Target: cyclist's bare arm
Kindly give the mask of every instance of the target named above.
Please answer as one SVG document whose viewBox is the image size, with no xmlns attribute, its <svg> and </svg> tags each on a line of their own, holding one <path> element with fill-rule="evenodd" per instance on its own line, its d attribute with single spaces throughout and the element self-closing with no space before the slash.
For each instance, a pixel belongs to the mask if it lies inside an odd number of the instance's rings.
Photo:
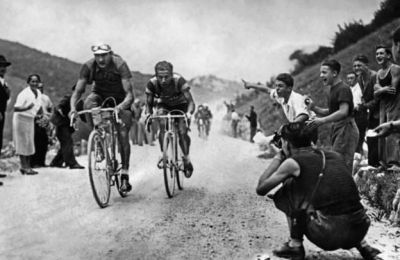
<svg viewBox="0 0 400 260">
<path fill-rule="evenodd" d="M 154 100 L 154 95 L 151 93 L 146 93 L 146 112 L 149 114 L 153 114 Z"/>
<path fill-rule="evenodd" d="M 69 114 L 70 115 L 76 112 L 76 107 L 75 107 L 77 102 L 81 97 L 84 92 L 86 87 L 87 81 L 86 79 L 79 79 L 77 83 L 76 82 L 76 87 L 71 97 L 70 104 L 71 110 Z"/>
<path fill-rule="evenodd" d="M 183 90 L 184 97 L 185 95 L 186 100 L 188 100 L 188 112 L 191 114 L 193 114 L 195 110 L 195 104 L 192 96 L 189 90 L 185 90 L 184 92 Z"/>
<path fill-rule="evenodd" d="M 118 105 L 121 109 L 129 109 L 134 99 L 133 94 L 133 83 L 128 79 L 121 79 L 122 85 L 125 92 L 125 97 L 123 101 Z"/>
</svg>

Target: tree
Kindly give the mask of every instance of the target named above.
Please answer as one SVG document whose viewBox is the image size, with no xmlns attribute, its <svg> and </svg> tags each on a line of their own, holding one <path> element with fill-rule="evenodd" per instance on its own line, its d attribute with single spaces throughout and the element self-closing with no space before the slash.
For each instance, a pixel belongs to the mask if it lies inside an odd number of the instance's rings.
<svg viewBox="0 0 400 260">
<path fill-rule="evenodd" d="M 363 24 L 362 20 L 358 20 L 360 21 L 354 21 L 350 23 L 346 24 L 346 22 L 343 26 L 339 25 L 338 24 L 339 31 L 335 33 L 335 38 L 334 36 L 333 44 L 334 52 L 336 53 L 350 45 L 356 42 L 363 37 L 367 35 L 370 31 L 368 27 Z"/>
</svg>

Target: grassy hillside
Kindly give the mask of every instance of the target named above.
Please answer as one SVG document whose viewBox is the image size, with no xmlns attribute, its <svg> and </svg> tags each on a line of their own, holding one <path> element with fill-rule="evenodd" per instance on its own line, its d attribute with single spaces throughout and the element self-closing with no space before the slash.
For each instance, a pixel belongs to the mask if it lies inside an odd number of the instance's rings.
<svg viewBox="0 0 400 260">
<path fill-rule="evenodd" d="M 367 55 L 370 62 L 370 68 L 377 69 L 377 65 L 375 61 L 375 45 L 382 44 L 391 45 L 390 38 L 390 34 L 394 28 L 400 25 L 400 19 L 398 19 L 384 26 L 375 32 L 370 34 L 354 44 L 331 57 L 339 61 L 342 66 L 342 78 L 346 73 L 352 69 L 352 58 L 357 54 L 361 53 Z M 247 112 L 249 106 L 253 104 L 259 115 L 261 126 L 268 134 L 272 134 L 274 130 L 278 129 L 281 124 L 286 122 L 280 107 L 274 105 L 270 98 L 264 94 L 255 95 L 253 92 L 252 97 L 242 97 L 239 109 L 240 112 Z M 323 87 L 322 83 L 319 79 L 319 74 L 320 64 L 316 64 L 308 68 L 301 73 L 295 76 L 295 90 L 301 93 L 309 95 L 316 101 L 317 105 L 327 107 L 327 94 L 329 90 Z M 329 126 L 325 126 L 320 129 L 320 138 L 325 146 L 329 144 Z"/>
</svg>

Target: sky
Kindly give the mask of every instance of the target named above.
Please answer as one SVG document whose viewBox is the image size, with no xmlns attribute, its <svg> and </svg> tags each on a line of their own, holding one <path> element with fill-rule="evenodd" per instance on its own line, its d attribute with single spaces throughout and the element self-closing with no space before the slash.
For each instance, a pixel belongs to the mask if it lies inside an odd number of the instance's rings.
<svg viewBox="0 0 400 260">
<path fill-rule="evenodd" d="M 367 24 L 373 19 L 373 14 L 379 7 L 380 0 L 218 0 L 96 0 L 0 0 L 0 38 L 21 43 L 48 53 L 82 63 L 92 57 L 90 46 L 99 42 L 109 43 L 113 50 L 125 59 L 131 70 L 152 74 L 156 61 L 167 60 L 173 63 L 176 71 L 188 79 L 200 75 L 212 74 L 227 79 L 238 80 L 242 78 L 257 81 L 263 81 L 280 72 L 287 72 L 293 66 L 287 57 L 296 49 L 312 49 L 319 45 L 330 45 L 338 24 L 362 19 Z"/>
</svg>

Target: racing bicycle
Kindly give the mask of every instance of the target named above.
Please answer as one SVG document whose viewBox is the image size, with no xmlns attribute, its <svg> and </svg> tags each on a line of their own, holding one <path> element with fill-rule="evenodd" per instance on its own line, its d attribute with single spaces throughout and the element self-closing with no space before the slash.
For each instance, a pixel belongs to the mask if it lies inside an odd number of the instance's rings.
<svg viewBox="0 0 400 260">
<path fill-rule="evenodd" d="M 122 181 L 120 172 L 121 168 L 120 164 L 119 143 L 119 137 L 117 129 L 117 124 L 122 124 L 115 107 L 103 107 L 107 100 L 107 98 L 101 106 L 90 109 L 77 112 L 74 117 L 71 117 L 71 125 L 74 125 L 75 117 L 79 115 L 87 114 L 91 114 L 94 127 L 89 136 L 88 141 L 88 170 L 90 183 L 95 200 L 101 209 L 108 205 L 111 191 L 111 186 L 115 186 L 120 196 L 125 197 L 127 196 L 127 192 L 121 190 Z M 116 104 L 115 100 L 111 99 Z"/>
<path fill-rule="evenodd" d="M 175 185 L 177 185 L 178 189 L 181 190 L 183 189 L 183 181 L 185 173 L 181 148 L 180 149 L 179 142 L 178 127 L 179 119 L 183 119 L 187 127 L 188 125 L 188 119 L 184 112 L 180 110 L 171 110 L 165 115 L 155 115 L 149 117 L 146 123 L 146 129 L 148 129 L 148 125 L 150 120 L 157 119 L 162 120 L 166 120 L 166 129 L 162 145 L 163 145 L 163 150 L 162 159 L 158 162 L 157 167 L 163 170 L 165 188 L 168 197 L 171 198 L 174 196 L 175 190 Z"/>
</svg>

